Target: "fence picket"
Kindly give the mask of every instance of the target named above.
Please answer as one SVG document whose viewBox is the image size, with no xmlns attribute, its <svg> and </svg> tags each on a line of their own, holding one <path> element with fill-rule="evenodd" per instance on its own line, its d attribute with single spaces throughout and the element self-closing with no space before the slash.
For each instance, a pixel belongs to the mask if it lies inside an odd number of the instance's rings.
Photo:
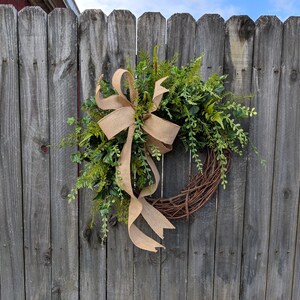
<svg viewBox="0 0 300 300">
<path fill-rule="evenodd" d="M 276 133 L 276 122 L 280 72 L 283 24 L 275 17 L 261 17 L 256 22 L 253 62 L 253 75 L 252 80 L 253 92 L 255 96 L 251 101 L 251 106 L 255 107 L 259 113 L 251 120 L 250 127 L 250 138 L 254 145 L 257 147 L 261 157 L 267 160 L 265 168 L 261 165 L 259 157 L 251 149 L 248 156 L 247 181 L 245 205 L 244 233 L 243 242 L 243 255 L 241 281 L 241 296 L 245 299 L 265 299 L 266 276 L 268 253 L 269 229 L 271 206 L 274 154 L 275 141 Z"/>
<path fill-rule="evenodd" d="M 143 14 L 138 20 L 137 50 L 138 57 L 139 59 L 140 51 L 145 52 L 150 55 L 151 60 L 153 57 L 153 51 L 155 46 L 157 46 L 157 52 L 159 60 L 164 60 L 166 56 L 166 19 L 159 13 L 152 13 L 148 12 Z"/>
<path fill-rule="evenodd" d="M 52 299 L 78 299 L 78 205 L 75 201 L 68 203 L 67 196 L 71 189 L 77 174 L 77 166 L 70 161 L 70 154 L 76 152 L 76 147 L 61 149 L 56 147 L 51 149 L 50 157 L 51 175 L 51 226 L 52 252 Z M 48 17 L 49 26 L 48 31 L 49 83 L 49 101 L 50 129 L 51 145 L 58 145 L 63 137 L 72 130 L 66 121 L 68 117 L 77 116 L 77 18 L 72 12 L 66 9 L 55 9 Z"/>
<path fill-rule="evenodd" d="M 200 18 L 197 22 L 196 34 L 195 47 L 195 57 L 203 56 L 202 61 L 201 70 L 204 81 L 212 74 L 217 74 L 222 75 L 224 66 L 224 52 L 225 24 L 224 20 L 220 15 L 216 14 L 206 14 Z"/>
<path fill-rule="evenodd" d="M 108 17 L 108 63 L 108 75 L 110 79 L 114 73 L 119 67 L 125 68 L 129 65 L 132 69 L 135 65 L 136 59 L 136 18 L 130 11 L 126 10 L 114 10 Z"/>
<path fill-rule="evenodd" d="M 165 231 L 164 245 L 166 249 L 162 250 L 161 281 L 161 299 L 185 299 L 187 294 L 186 280 L 187 276 L 188 256 L 188 247 L 189 225 L 186 220 L 181 220 L 172 222 L 177 229 Z M 174 14 L 167 22 L 167 59 L 171 59 L 178 52 L 178 66 L 187 64 L 190 60 L 194 58 L 194 53 L 195 33 L 196 23 L 192 16 L 188 14 Z M 184 148 L 178 138 L 174 143 L 173 150 L 165 155 L 164 162 L 164 182 L 163 193 L 166 198 L 177 194 L 185 186 L 188 181 L 190 169 L 190 160 L 189 153 L 185 153 Z"/>
<path fill-rule="evenodd" d="M 0 123 L 0 135 L 1 139 L 0 148 L 0 266 L 1 270 L 0 275 L 0 298 L 21 300 L 25 298 L 24 282 L 24 249 L 23 240 L 22 190 L 21 157 L 19 94 L 18 59 L 17 13 L 16 9 L 9 5 L 0 5 L 0 110 L 1 114 Z"/>
<path fill-rule="evenodd" d="M 300 40 L 299 36 L 300 26 L 300 18 L 295 17 L 291 17 L 284 24 L 282 58 L 282 65 L 279 94 L 277 127 L 274 170 L 272 204 L 270 238 L 268 268 L 267 291 L 267 299 L 290 299 L 292 294 L 292 288 L 296 239 L 297 219 L 298 215 L 300 179 L 300 137 L 299 133 L 300 121 L 300 107 L 298 98 L 300 93 L 300 78 L 298 74 L 300 69 Z"/>
<path fill-rule="evenodd" d="M 31 298 L 49 298 L 51 295 L 51 251 L 50 228 L 50 177 L 49 150 L 45 147 L 50 144 L 49 129 L 48 102 L 48 72 L 47 49 L 47 14 L 40 8 L 25 8 L 19 14 L 19 33 L 20 87 L 22 149 L 23 183 L 24 215 L 25 274 L 26 297 Z"/>
<path fill-rule="evenodd" d="M 82 190 L 79 195 L 80 223 L 80 294 L 83 299 L 106 299 L 106 245 L 101 245 L 101 225 L 98 218 L 91 229 L 91 206 L 94 195 L 90 190 Z M 107 16 L 100 10 L 87 10 L 81 14 L 79 21 L 80 66 L 81 102 L 94 95 L 97 80 L 101 74 L 106 75 L 107 69 Z"/>
<path fill-rule="evenodd" d="M 214 263 L 214 255 L 216 223 L 217 195 L 214 195 L 205 206 L 195 213 L 190 223 L 189 242 L 189 250 L 188 287 L 188 295 L 187 299 L 201 299 L 202 295 L 205 295 L 206 299 L 213 299 Z M 211 74 L 216 73 L 223 74 L 225 24 L 223 19 L 218 15 L 205 15 L 199 19 L 197 23 L 195 45 L 195 57 L 203 56 L 202 64 L 201 68 L 203 79 L 207 79 Z M 192 173 L 197 172 L 195 164 L 192 161 Z M 199 272 L 200 269 L 204 271 Z"/>
<path fill-rule="evenodd" d="M 228 175 L 228 184 L 225 191 L 221 186 L 219 189 L 219 196 L 217 218 L 217 229 L 215 257 L 214 299 L 239 299 L 242 246 L 243 228 L 244 203 L 246 182 L 246 175 L 247 157 L 238 157 L 234 156 L 231 169 Z M 244 16 L 232 17 L 226 22 L 225 33 L 225 64 L 224 73 L 229 75 L 229 89 L 238 95 L 249 95 L 251 91 L 252 63 L 254 28 L 254 24 L 252 20 Z M 249 127 L 245 123 L 244 127 Z"/>
</svg>

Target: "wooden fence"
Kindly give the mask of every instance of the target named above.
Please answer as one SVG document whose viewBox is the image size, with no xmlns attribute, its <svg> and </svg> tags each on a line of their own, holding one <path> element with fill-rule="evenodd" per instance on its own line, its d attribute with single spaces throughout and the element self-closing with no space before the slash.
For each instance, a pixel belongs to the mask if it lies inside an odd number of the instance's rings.
<svg viewBox="0 0 300 300">
<path fill-rule="evenodd" d="M 39 8 L 26 8 L 18 13 L 12 6 L 0 6 L 0 179 L 0 299 L 5 300 L 30 299 L 160 299 L 164 300 L 203 299 L 270 299 L 300 299 L 300 223 L 299 219 L 300 141 L 300 18 L 290 17 L 284 24 L 275 17 L 261 17 L 255 23 L 246 16 L 232 17 L 226 22 L 218 15 L 205 15 L 196 22 L 190 14 L 176 14 L 167 20 L 159 13 L 145 13 L 138 20 L 128 11 L 114 11 L 108 16 L 97 10 L 87 10 L 78 18 L 67 10 L 59 9 L 47 15 Z M 251 139 L 267 162 L 266 168 L 261 166 L 251 147 L 244 158 L 235 157 L 226 191 L 220 188 L 216 196 L 190 220 L 174 222 L 177 230 L 166 231 L 164 243 L 166 249 L 154 254 L 145 252 L 134 247 L 128 237 L 126 226 L 119 224 L 110 228 L 107 244 L 102 247 L 99 241 L 99 224 L 89 230 L 91 194 L 86 191 L 80 194 L 79 201 L 68 204 L 67 195 L 77 175 L 77 167 L 69 161 L 69 156 L 73 149 L 46 148 L 48 144 L 56 145 L 69 130 L 66 119 L 77 114 L 77 98 L 84 99 L 93 94 L 96 80 L 101 73 L 109 76 L 129 59 L 133 66 L 136 61 L 136 49 L 150 51 L 156 43 L 160 45 L 159 54 L 160 59 L 172 57 L 174 53 L 179 52 L 179 64 L 185 64 L 194 57 L 204 54 L 202 70 L 205 79 L 212 72 L 229 74 L 228 88 L 238 94 L 256 95 L 251 101 L 259 114 L 248 123 Z M 167 195 L 176 194 L 184 185 L 190 173 L 189 154 L 183 154 L 179 146 L 165 157 L 163 194 Z"/>
</svg>

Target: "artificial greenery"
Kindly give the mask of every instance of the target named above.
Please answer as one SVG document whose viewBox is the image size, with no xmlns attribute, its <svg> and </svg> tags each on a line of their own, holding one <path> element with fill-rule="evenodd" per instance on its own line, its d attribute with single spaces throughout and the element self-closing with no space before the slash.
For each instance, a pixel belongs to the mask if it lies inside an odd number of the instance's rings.
<svg viewBox="0 0 300 300">
<path fill-rule="evenodd" d="M 162 77 L 169 76 L 162 84 L 170 90 L 164 96 L 155 114 L 181 126 L 179 137 L 183 143 L 186 150 L 190 152 L 199 172 L 202 172 L 202 162 L 198 153 L 208 148 L 212 148 L 221 167 L 221 182 L 224 188 L 226 187 L 227 158 L 223 151 L 228 150 L 241 155 L 249 140 L 248 135 L 240 125 L 239 120 L 250 117 L 256 114 L 255 109 L 243 105 L 240 100 L 230 92 L 226 92 L 224 86 L 226 75 L 220 76 L 216 74 L 211 75 L 205 82 L 202 78 L 200 70 L 201 62 L 201 57 L 196 59 L 184 67 L 178 67 L 175 60 L 159 62 L 155 49 L 152 61 L 148 55 L 142 54 L 139 64 L 134 70 L 129 70 L 135 77 L 134 84 L 138 94 L 135 117 L 135 132 L 133 138 L 131 168 L 134 190 L 138 191 L 153 183 L 153 177 L 146 159 L 145 146 L 146 136 L 142 129 L 144 115 L 148 113 L 151 108 L 155 82 Z M 115 181 L 117 177 L 116 170 L 121 151 L 126 140 L 127 132 L 122 132 L 109 141 L 96 122 L 112 111 L 103 111 L 97 107 L 95 97 L 91 97 L 82 104 L 83 117 L 77 119 L 72 117 L 68 119 L 68 123 L 74 128 L 73 132 L 62 141 L 62 146 L 79 145 L 79 151 L 71 155 L 71 160 L 75 163 L 82 164 L 80 175 L 69 195 L 69 201 L 74 200 L 79 189 L 86 188 L 94 190 L 97 196 L 93 199 L 92 212 L 93 219 L 99 213 L 103 223 L 102 232 L 104 238 L 107 233 L 107 225 L 109 216 L 113 210 L 119 221 L 126 222 L 129 203 L 129 196 L 119 188 Z M 109 81 L 102 78 L 100 82 L 102 97 L 107 97 L 116 93 L 111 87 Z M 158 161 L 161 155 L 158 149 L 152 146 L 151 153 Z M 125 96 L 130 99 L 128 90 Z"/>
</svg>

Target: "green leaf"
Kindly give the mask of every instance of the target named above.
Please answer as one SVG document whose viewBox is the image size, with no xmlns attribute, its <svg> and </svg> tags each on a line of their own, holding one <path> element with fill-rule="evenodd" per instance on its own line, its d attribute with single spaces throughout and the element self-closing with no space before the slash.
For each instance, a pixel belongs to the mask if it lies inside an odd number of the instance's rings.
<svg viewBox="0 0 300 300">
<path fill-rule="evenodd" d="M 103 157 L 103 162 L 108 164 L 112 164 L 113 163 L 112 154 L 113 153 L 109 153 Z"/>
<path fill-rule="evenodd" d="M 225 86 L 224 88 L 223 84 L 221 84 L 217 86 L 215 90 L 215 93 L 220 94 L 225 90 Z"/>
<path fill-rule="evenodd" d="M 94 135 L 92 133 L 88 133 L 79 143 L 79 146 L 81 147 Z"/>
<path fill-rule="evenodd" d="M 90 122 L 90 116 L 84 116 L 82 119 L 82 123 L 87 124 Z"/>
<path fill-rule="evenodd" d="M 75 163 L 81 163 L 81 154 L 82 153 L 79 152 L 75 153 L 71 154 L 71 155 L 70 157 L 72 162 Z"/>
<path fill-rule="evenodd" d="M 79 134 L 80 133 L 82 128 L 80 127 L 82 126 L 76 126 L 75 131 L 76 134 Z"/>
<path fill-rule="evenodd" d="M 196 115 L 198 112 L 200 108 L 198 107 L 200 106 L 192 106 L 189 110 L 190 115 Z"/>
<path fill-rule="evenodd" d="M 219 112 L 215 113 L 211 118 L 211 122 L 212 121 L 218 122 L 221 126 L 223 130 L 224 128 L 223 122 L 221 116 Z"/>
<path fill-rule="evenodd" d="M 67 120 L 67 124 L 70 125 L 74 124 L 75 120 L 75 118 L 73 117 L 69 117 Z"/>
<path fill-rule="evenodd" d="M 212 115 L 214 111 L 214 108 L 215 104 L 213 103 L 209 105 L 208 105 L 206 109 L 204 110 L 210 115 Z"/>
</svg>

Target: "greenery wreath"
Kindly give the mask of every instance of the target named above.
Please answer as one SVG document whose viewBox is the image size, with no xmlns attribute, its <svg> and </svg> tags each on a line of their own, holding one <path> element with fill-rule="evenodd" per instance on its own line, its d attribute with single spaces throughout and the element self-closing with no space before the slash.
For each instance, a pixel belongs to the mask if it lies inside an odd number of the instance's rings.
<svg viewBox="0 0 300 300">
<path fill-rule="evenodd" d="M 161 213 L 169 219 L 187 217 L 206 203 L 221 182 L 225 189 L 227 183 L 226 176 L 228 169 L 231 152 L 241 155 L 249 140 L 248 135 L 240 125 L 239 120 L 256 115 L 255 109 L 242 105 L 242 99 L 225 90 L 226 75 L 213 74 L 205 82 L 200 75 L 201 56 L 184 67 L 177 67 L 175 59 L 158 62 L 156 47 L 152 59 L 147 54 L 141 54 L 141 59 L 135 69 L 117 70 L 112 79 L 112 84 L 101 76 L 97 86 L 96 95 L 89 98 L 82 105 L 83 117 L 79 118 L 70 117 L 67 122 L 74 128 L 71 134 L 62 140 L 61 146 L 79 146 L 79 151 L 71 155 L 72 162 L 82 164 L 81 172 L 68 197 L 70 201 L 74 200 L 79 190 L 86 187 L 95 191 L 92 208 L 92 227 L 96 215 L 100 213 L 102 221 L 102 231 L 103 239 L 107 237 L 109 216 L 114 213 L 118 221 L 128 223 L 129 234 L 133 242 L 140 248 L 152 251 L 161 246 L 145 235 L 133 224 L 140 213 L 156 233 L 162 238 L 163 228 L 173 228 L 172 224 L 165 221 L 159 214 Z M 153 199 L 149 198 L 156 188 L 159 175 L 152 159 L 160 160 L 162 154 L 168 152 L 177 133 L 186 150 L 190 152 L 198 172 L 179 195 L 166 199 Z M 202 162 L 199 153 L 205 151 L 207 154 L 206 162 Z M 163 223 L 160 228 L 156 228 L 155 223 Z"/>
</svg>

